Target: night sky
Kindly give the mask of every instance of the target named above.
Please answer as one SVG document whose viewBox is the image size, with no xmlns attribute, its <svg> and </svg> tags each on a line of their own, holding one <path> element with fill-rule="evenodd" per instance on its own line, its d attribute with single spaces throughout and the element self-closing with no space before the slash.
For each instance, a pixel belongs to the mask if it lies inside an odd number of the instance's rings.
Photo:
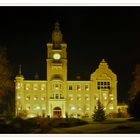
<svg viewBox="0 0 140 140">
<path fill-rule="evenodd" d="M 38 73 L 41 80 L 46 80 L 46 64 L 47 50 L 46 43 L 51 40 L 51 34 L 54 27 L 54 22 L 59 21 L 61 30 L 63 34 L 64 41 L 68 44 L 68 80 L 75 80 L 76 75 L 80 75 L 82 80 L 90 80 L 90 74 L 95 71 L 99 64 L 102 59 L 105 58 L 113 72 L 117 74 L 118 78 L 118 98 L 120 102 L 127 100 L 128 92 L 132 78 L 132 73 L 135 67 L 135 64 L 140 63 L 140 7 L 71 7 L 58 7 L 0 7 L 0 46 L 6 46 L 9 60 L 14 72 L 14 77 L 18 72 L 18 67 L 20 63 L 22 66 L 22 73 L 26 79 L 33 79 L 36 72 Z"/>
</svg>

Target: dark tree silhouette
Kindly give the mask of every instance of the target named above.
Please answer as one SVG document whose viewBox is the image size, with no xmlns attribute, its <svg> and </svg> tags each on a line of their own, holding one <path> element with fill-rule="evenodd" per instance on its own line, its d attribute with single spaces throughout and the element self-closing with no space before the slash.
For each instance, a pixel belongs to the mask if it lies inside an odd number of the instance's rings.
<svg viewBox="0 0 140 140">
<path fill-rule="evenodd" d="M 105 112 L 103 106 L 99 100 L 98 99 L 97 106 L 95 109 L 94 113 L 92 117 L 94 121 L 104 121 L 106 119 Z"/>
<path fill-rule="evenodd" d="M 140 119 L 140 92 L 137 92 L 137 93 L 133 99 L 129 101 L 128 111 L 131 117 L 133 117 L 137 119 Z"/>
<path fill-rule="evenodd" d="M 140 64 L 137 64 L 133 73 L 133 80 L 130 86 L 129 95 L 129 100 L 130 100 L 134 99 L 136 95 L 140 90 Z"/>
<path fill-rule="evenodd" d="M 9 110 L 11 110 L 12 105 L 10 104 L 14 101 L 11 99 L 15 99 L 13 98 L 14 96 L 13 97 L 14 86 L 14 82 L 12 78 L 12 73 L 9 62 L 8 63 L 6 48 L 4 47 L 0 47 L 0 113 L 2 113 L 8 109 Z"/>
</svg>

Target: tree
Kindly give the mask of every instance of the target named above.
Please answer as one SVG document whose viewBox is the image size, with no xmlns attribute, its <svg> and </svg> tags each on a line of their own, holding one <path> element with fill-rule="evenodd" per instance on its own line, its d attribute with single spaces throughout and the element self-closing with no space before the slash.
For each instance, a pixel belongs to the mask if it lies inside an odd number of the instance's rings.
<svg viewBox="0 0 140 140">
<path fill-rule="evenodd" d="M 2 47 L 0 47 L 0 113 L 6 112 L 5 111 L 6 109 L 9 110 L 7 109 L 11 110 L 11 106 L 10 102 L 14 101 L 10 99 L 15 99 L 12 97 L 14 97 L 13 95 L 14 91 L 13 93 L 14 89 L 14 83 L 12 77 L 12 73 L 9 62 L 7 58 L 6 48 Z"/>
<path fill-rule="evenodd" d="M 97 106 L 95 109 L 93 116 L 92 115 L 93 120 L 98 121 L 104 121 L 106 119 L 105 112 L 103 106 L 99 100 L 98 99 Z"/>
<path fill-rule="evenodd" d="M 128 113 L 129 113 L 131 117 L 133 117 L 137 119 L 140 119 L 140 92 L 137 92 L 137 93 L 133 99 L 129 101 L 128 109 Z"/>
<path fill-rule="evenodd" d="M 134 69 L 133 76 L 133 80 L 130 86 L 129 95 L 129 100 L 130 100 L 134 99 L 136 95 L 140 90 L 140 64 L 136 64 L 135 71 Z"/>
</svg>

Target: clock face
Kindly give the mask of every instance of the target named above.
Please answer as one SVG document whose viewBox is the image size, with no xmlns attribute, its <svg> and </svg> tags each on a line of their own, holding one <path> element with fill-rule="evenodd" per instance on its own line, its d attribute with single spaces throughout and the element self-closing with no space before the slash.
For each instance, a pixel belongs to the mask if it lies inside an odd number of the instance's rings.
<svg viewBox="0 0 140 140">
<path fill-rule="evenodd" d="M 54 52 L 53 57 L 55 60 L 59 60 L 61 56 L 60 55 L 59 53 L 55 53 Z"/>
</svg>

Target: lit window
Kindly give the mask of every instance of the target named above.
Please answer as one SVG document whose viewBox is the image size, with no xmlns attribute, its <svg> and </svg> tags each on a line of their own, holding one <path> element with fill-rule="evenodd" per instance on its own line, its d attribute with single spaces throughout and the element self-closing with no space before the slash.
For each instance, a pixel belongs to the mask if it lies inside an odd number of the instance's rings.
<svg viewBox="0 0 140 140">
<path fill-rule="evenodd" d="M 104 99 L 106 100 L 107 98 L 105 95 Z"/>
<path fill-rule="evenodd" d="M 110 97 L 114 95 L 112 94 L 110 94 Z"/>
<path fill-rule="evenodd" d="M 85 85 L 85 90 L 89 91 L 87 90 L 89 90 L 89 86 L 87 85 Z"/>
<path fill-rule="evenodd" d="M 111 100 L 114 100 L 113 96 L 112 98 L 111 96 Z"/>
<path fill-rule="evenodd" d="M 18 110 L 21 110 L 21 107 L 18 107 Z"/>
<path fill-rule="evenodd" d="M 41 97 L 41 100 L 45 100 L 45 97 Z"/>
<path fill-rule="evenodd" d="M 78 109 L 79 110 L 81 110 L 80 106 Z"/>
<path fill-rule="evenodd" d="M 58 90 L 59 88 L 58 84 L 55 84 L 55 89 Z"/>
<path fill-rule="evenodd" d="M 86 97 L 86 100 L 89 100 L 89 97 Z"/>
<path fill-rule="evenodd" d="M 35 97 L 34 96 L 34 100 L 37 100 L 39 98 Z"/>
<path fill-rule="evenodd" d="M 80 91 L 81 89 L 80 85 L 77 85 L 77 90 Z"/>
<path fill-rule="evenodd" d="M 26 84 L 25 90 L 29 90 L 30 86 L 30 84 Z"/>
<path fill-rule="evenodd" d="M 42 110 L 46 110 L 46 107 L 42 107 Z"/>
<path fill-rule="evenodd" d="M 97 97 L 94 99 L 99 100 L 99 98 Z"/>
<path fill-rule="evenodd" d="M 89 110 L 89 106 L 88 108 L 85 109 L 88 110 Z"/>
<path fill-rule="evenodd" d="M 37 90 L 38 89 L 38 85 L 36 83 L 33 88 L 35 90 Z"/>
<path fill-rule="evenodd" d="M 77 100 L 81 100 L 81 97 L 78 97 Z"/>
<path fill-rule="evenodd" d="M 73 98 L 70 98 L 70 100 L 73 100 Z"/>
<path fill-rule="evenodd" d="M 75 110 L 76 109 L 73 105 L 71 108 L 71 110 Z"/>
<path fill-rule="evenodd" d="M 37 105 L 36 110 L 39 110 L 41 108 L 38 106 Z"/>
<path fill-rule="evenodd" d="M 44 83 L 41 87 L 41 90 L 45 90 L 45 86 Z"/>
<path fill-rule="evenodd" d="M 26 110 L 30 110 L 30 109 L 29 105 L 27 108 L 26 106 Z"/>
<path fill-rule="evenodd" d="M 106 106 L 105 108 L 102 110 L 106 110 Z"/>
<path fill-rule="evenodd" d="M 16 89 L 20 89 L 21 87 L 21 83 L 17 83 Z"/>
<path fill-rule="evenodd" d="M 113 106 L 110 106 L 110 110 L 113 110 L 114 109 Z"/>
<path fill-rule="evenodd" d="M 26 100 L 30 100 L 30 97 L 28 96 L 27 95 Z"/>
<path fill-rule="evenodd" d="M 35 90 L 37 90 L 37 87 L 32 88 Z"/>
<path fill-rule="evenodd" d="M 21 99 L 21 96 L 16 97 L 19 99 Z"/>
</svg>

